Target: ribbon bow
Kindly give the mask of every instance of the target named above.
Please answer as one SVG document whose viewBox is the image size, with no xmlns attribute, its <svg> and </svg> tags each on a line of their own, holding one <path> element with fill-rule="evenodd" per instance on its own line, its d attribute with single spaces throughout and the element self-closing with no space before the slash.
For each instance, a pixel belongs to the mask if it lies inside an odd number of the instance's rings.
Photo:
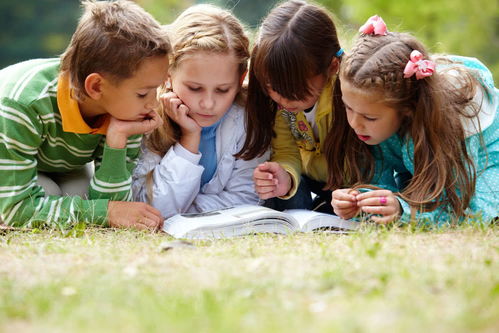
<svg viewBox="0 0 499 333">
<path fill-rule="evenodd" d="M 362 34 L 383 35 L 387 35 L 387 28 L 385 23 L 381 17 L 377 15 L 374 15 L 369 18 L 364 25 L 360 27 L 359 32 L 364 33 Z"/>
<path fill-rule="evenodd" d="M 423 60 L 423 56 L 418 50 L 413 50 L 410 55 L 410 59 L 407 64 L 404 70 L 404 78 L 409 78 L 415 74 L 417 80 L 427 77 L 432 75 L 435 70 L 435 62 L 428 60 Z"/>
</svg>

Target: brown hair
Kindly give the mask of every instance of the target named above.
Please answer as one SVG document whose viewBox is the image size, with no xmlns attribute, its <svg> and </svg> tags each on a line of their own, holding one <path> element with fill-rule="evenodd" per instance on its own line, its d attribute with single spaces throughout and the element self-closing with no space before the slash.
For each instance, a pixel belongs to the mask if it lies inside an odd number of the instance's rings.
<svg viewBox="0 0 499 333">
<path fill-rule="evenodd" d="M 108 75 L 113 79 L 117 81 L 131 77 L 145 58 L 157 56 L 167 55 L 171 49 L 167 35 L 155 19 L 138 5 L 131 1 L 124 0 L 110 1 L 89 1 L 82 1 L 84 12 L 69 45 L 61 57 L 61 71 L 69 73 L 71 85 L 76 98 L 81 99 L 86 96 L 84 85 L 87 75 L 97 72 Z"/>
<path fill-rule="evenodd" d="M 467 71 L 457 69 L 462 75 L 462 85 L 455 89 L 445 88 L 455 86 L 447 80 L 445 75 L 437 73 L 418 81 L 415 76 L 404 78 L 403 72 L 413 50 L 419 50 L 427 60 L 429 56 L 423 45 L 409 34 L 391 32 L 384 36 L 361 35 L 351 52 L 344 59 L 340 69 L 340 79 L 369 94 L 383 96 L 382 102 L 403 113 L 403 122 L 398 134 L 403 138 L 414 140 L 414 174 L 408 184 L 399 195 L 410 204 L 413 209 L 431 211 L 443 204 L 449 204 L 457 216 L 462 216 L 469 203 L 474 192 L 476 176 L 475 166 L 466 149 L 464 128 L 461 123 L 462 117 L 474 117 L 479 109 L 472 105 L 475 111 L 473 115 L 465 114 L 465 106 L 469 105 L 475 91 L 475 80 Z M 374 172 L 374 163 L 373 150 L 378 146 L 369 146 L 359 140 L 348 123 L 345 111 L 335 114 L 335 120 L 326 140 L 326 157 L 328 164 L 328 186 L 331 190 L 371 182 Z M 458 66 L 450 66 L 454 71 Z"/>
<path fill-rule="evenodd" d="M 249 40 L 240 21 L 228 11 L 212 5 L 201 4 L 193 6 L 184 11 L 168 28 L 172 42 L 172 52 L 170 56 L 170 72 L 174 73 L 179 67 L 184 59 L 196 52 L 203 51 L 234 55 L 239 62 L 238 74 L 241 78 L 247 70 L 247 64 L 249 56 Z M 164 157 L 169 148 L 180 139 L 181 135 L 180 127 L 166 115 L 162 108 L 158 111 L 165 124 L 153 131 L 146 139 L 146 145 L 148 149 Z M 152 200 L 152 171 L 147 176 L 146 183 L 148 199 Z M 240 92 L 236 99 L 242 104 L 244 98 Z M 168 90 L 165 86 L 160 89 L 160 94 Z"/>
<path fill-rule="evenodd" d="M 245 144 L 237 156 L 247 159 L 251 159 L 261 155 L 267 150 L 271 143 L 277 109 L 277 105 L 267 94 L 267 85 L 284 97 L 291 100 L 300 100 L 310 95 L 309 87 L 305 84 L 309 78 L 328 71 L 331 61 L 340 48 L 335 26 L 327 11 L 321 7 L 298 0 L 291 0 L 283 3 L 272 10 L 262 23 L 257 40 L 251 55 L 249 75 L 248 98 L 246 106 L 247 134 Z M 333 106 L 342 105 L 341 96 L 335 96 L 333 100 Z M 336 80 L 335 91 L 339 91 L 339 80 Z"/>
</svg>

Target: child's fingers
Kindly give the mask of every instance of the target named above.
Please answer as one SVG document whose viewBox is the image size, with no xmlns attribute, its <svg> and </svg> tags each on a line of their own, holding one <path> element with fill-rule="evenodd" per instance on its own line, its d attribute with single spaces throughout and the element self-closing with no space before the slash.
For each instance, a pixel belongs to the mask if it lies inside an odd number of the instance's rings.
<svg viewBox="0 0 499 333">
<path fill-rule="evenodd" d="M 334 190 L 332 196 L 333 200 L 345 201 L 356 202 L 356 196 L 352 193 L 351 193 L 347 190 Z"/>
<path fill-rule="evenodd" d="M 357 206 L 356 202 L 348 200 L 344 200 L 332 199 L 332 203 L 331 203 L 333 207 L 337 207 L 341 209 L 357 207 Z"/>
<path fill-rule="evenodd" d="M 174 99 L 178 99 L 178 97 L 175 93 L 171 92 L 167 92 L 169 93 L 162 94 L 159 99 L 160 99 L 160 101 L 165 108 L 168 108 L 171 104 L 171 100 Z"/>
<path fill-rule="evenodd" d="M 152 112 L 149 112 L 148 116 L 143 119 L 142 123 L 145 128 L 144 129 L 144 133 L 147 134 L 151 133 L 153 130 L 159 127 L 163 124 L 163 121 L 161 117 L 154 111 L 150 111 Z"/>
<path fill-rule="evenodd" d="M 278 184 L 277 179 L 258 179 L 258 178 L 254 180 L 255 186 L 274 186 Z"/>
<path fill-rule="evenodd" d="M 170 105 L 169 110 L 172 114 L 176 115 L 178 114 L 178 110 L 181 105 L 182 105 L 182 101 L 180 99 L 176 98 L 172 98 L 170 101 Z"/>
<path fill-rule="evenodd" d="M 159 227 L 161 222 L 156 221 L 158 220 L 147 218 L 149 217 L 145 217 L 143 218 L 138 220 L 135 226 L 137 229 L 148 230 L 158 230 Z"/>
<path fill-rule="evenodd" d="M 380 196 L 371 197 L 360 200 L 357 201 L 358 206 L 392 206 L 395 200 L 397 200 L 393 195 L 387 196 L 382 195 Z M 358 200 L 359 196 L 357 196 Z"/>
<path fill-rule="evenodd" d="M 261 180 L 270 180 L 274 178 L 272 173 L 265 171 L 260 170 L 262 169 L 256 168 L 253 173 L 253 176 L 254 180 L 260 179 Z"/>
<path fill-rule="evenodd" d="M 181 116 L 187 116 L 189 112 L 189 108 L 184 104 L 180 104 L 178 107 L 178 111 Z"/>
<path fill-rule="evenodd" d="M 260 171 L 265 171 L 275 174 L 279 171 L 281 167 L 279 164 L 280 163 L 272 162 L 268 162 L 268 161 L 258 165 L 258 169 L 262 170 Z"/>
<path fill-rule="evenodd" d="M 333 206 L 333 209 L 336 214 L 341 218 L 345 219 L 349 219 L 357 215 L 358 215 L 359 210 L 358 208 L 348 209 L 343 209 L 336 207 Z"/>
<path fill-rule="evenodd" d="M 273 187 L 258 187 L 256 190 L 257 193 L 260 199 L 264 200 L 275 197 L 276 196 L 275 191 L 275 186 L 271 186 Z"/>
<path fill-rule="evenodd" d="M 389 206 L 362 206 L 361 209 L 363 212 L 371 214 L 377 214 L 385 216 L 392 215 L 394 214 L 394 210 L 393 207 Z"/>
<path fill-rule="evenodd" d="M 276 185 L 259 186 L 257 186 L 259 185 L 255 186 L 255 191 L 260 194 L 266 194 L 264 193 L 274 192 L 276 187 L 274 186 Z"/>
<path fill-rule="evenodd" d="M 171 91 L 170 92 L 164 93 L 160 96 L 160 100 L 166 102 L 173 98 L 178 98 L 178 96 L 175 92 Z"/>
<path fill-rule="evenodd" d="M 357 201 L 360 201 L 368 198 L 379 197 L 384 197 L 393 196 L 393 192 L 389 190 L 372 190 L 374 191 L 369 191 L 361 193 L 357 195 L 356 196 Z"/>
<path fill-rule="evenodd" d="M 165 101 L 163 105 L 166 112 L 170 117 L 174 117 L 178 109 L 178 108 L 182 103 L 182 102 L 179 98 L 173 97 Z"/>
<path fill-rule="evenodd" d="M 157 209 L 150 205 L 147 205 L 145 209 L 146 209 L 147 213 L 152 215 L 160 219 L 162 219 L 162 217 L 161 212 Z"/>
</svg>

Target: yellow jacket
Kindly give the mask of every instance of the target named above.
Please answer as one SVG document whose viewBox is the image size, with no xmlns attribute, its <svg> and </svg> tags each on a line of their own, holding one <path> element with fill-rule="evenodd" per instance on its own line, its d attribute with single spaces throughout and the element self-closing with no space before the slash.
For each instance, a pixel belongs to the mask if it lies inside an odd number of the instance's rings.
<svg viewBox="0 0 499 333">
<path fill-rule="evenodd" d="M 311 126 L 306 119 L 304 112 L 293 113 L 282 109 L 277 111 L 274 128 L 276 135 L 272 140 L 272 150 L 271 161 L 278 162 L 291 176 L 294 183 L 288 194 L 280 198 L 287 199 L 291 197 L 295 194 L 300 182 L 301 174 L 304 174 L 313 179 L 322 182 L 327 182 L 327 164 L 323 153 L 324 149 L 324 141 L 333 119 L 332 96 L 334 80 L 326 85 L 319 98 L 315 118 L 318 128 L 319 136 L 318 140 L 316 139 Z"/>
</svg>

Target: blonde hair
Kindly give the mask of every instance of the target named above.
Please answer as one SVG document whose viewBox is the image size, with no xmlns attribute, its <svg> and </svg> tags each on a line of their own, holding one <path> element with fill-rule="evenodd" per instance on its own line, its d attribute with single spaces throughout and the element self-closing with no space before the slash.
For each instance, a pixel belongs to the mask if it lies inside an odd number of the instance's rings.
<svg viewBox="0 0 499 333">
<path fill-rule="evenodd" d="M 75 97 L 80 100 L 87 96 L 84 87 L 84 82 L 89 74 L 98 72 L 107 75 L 116 82 L 131 77 L 141 64 L 143 60 L 150 57 L 167 55 L 171 50 L 167 33 L 153 17 L 138 5 L 131 1 L 126 0 L 108 1 L 98 1 L 89 0 L 82 2 L 84 12 L 73 35 L 70 43 L 61 57 L 61 72 L 68 72 Z"/>
<path fill-rule="evenodd" d="M 456 65 L 448 68 L 460 71 L 462 85 L 458 88 L 449 88 L 454 86 L 445 76 L 437 73 L 418 81 L 415 76 L 404 78 L 403 72 L 412 51 L 419 50 L 427 60 L 429 55 L 422 44 L 409 34 L 390 32 L 385 36 L 364 35 L 359 37 L 352 51 L 345 57 L 340 69 L 340 79 L 365 92 L 383 96 L 383 102 L 402 113 L 403 121 L 398 133 L 404 139 L 411 138 L 414 144 L 414 173 L 410 181 L 399 195 L 409 203 L 413 210 L 432 211 L 442 205 L 448 205 L 456 216 L 463 216 L 474 193 L 476 178 L 476 167 L 466 148 L 464 131 L 461 121 L 462 117 L 475 117 L 478 112 L 478 106 L 471 102 L 477 83 L 469 72 L 458 69 Z M 348 124 L 345 111 L 336 113 L 333 126 L 326 140 L 326 158 L 328 162 L 328 186 L 333 190 L 339 188 L 368 183 L 374 175 L 374 157 L 373 152 L 378 146 L 369 146 L 357 139 L 354 131 Z M 471 115 L 464 110 L 467 105 L 475 110 Z"/>
<path fill-rule="evenodd" d="M 193 6 L 184 11 L 172 24 L 167 27 L 172 43 L 172 51 L 170 55 L 170 72 L 174 73 L 185 59 L 194 53 L 202 51 L 226 54 L 233 54 L 239 62 L 238 74 L 241 78 L 247 70 L 247 64 L 249 57 L 249 40 L 240 21 L 228 11 L 212 5 L 203 4 Z M 168 117 L 161 107 L 159 113 L 164 122 L 163 126 L 153 131 L 146 139 L 146 147 L 154 153 L 164 156 L 170 147 L 180 139 L 181 132 L 179 126 Z M 149 173 L 146 180 L 148 199 L 152 198 L 151 193 L 152 173 Z M 243 103 L 244 96 L 240 92 L 236 98 L 238 102 Z M 159 94 L 167 91 L 167 87 L 161 87 Z"/>
</svg>

